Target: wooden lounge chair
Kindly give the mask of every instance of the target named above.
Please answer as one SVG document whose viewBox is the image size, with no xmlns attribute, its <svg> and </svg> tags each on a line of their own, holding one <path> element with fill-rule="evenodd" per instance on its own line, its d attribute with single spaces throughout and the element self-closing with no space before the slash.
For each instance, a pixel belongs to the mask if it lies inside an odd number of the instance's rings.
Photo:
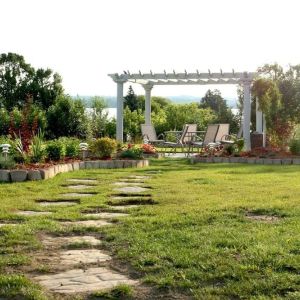
<svg viewBox="0 0 300 300">
<path fill-rule="evenodd" d="M 147 144 L 151 144 L 157 146 L 158 146 L 164 143 L 166 141 L 163 139 L 159 139 L 159 137 L 163 137 L 162 133 L 158 138 L 154 127 L 155 126 L 151 125 L 141 124 L 141 128 L 142 134 L 143 142 Z"/>
</svg>

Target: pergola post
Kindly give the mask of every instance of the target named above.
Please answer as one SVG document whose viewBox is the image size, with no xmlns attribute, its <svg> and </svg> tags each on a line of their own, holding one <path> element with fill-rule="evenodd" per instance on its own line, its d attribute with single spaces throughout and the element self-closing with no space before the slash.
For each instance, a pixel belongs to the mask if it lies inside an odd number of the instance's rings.
<svg viewBox="0 0 300 300">
<path fill-rule="evenodd" d="M 250 130 L 251 110 L 251 94 L 250 89 L 251 81 L 249 80 L 243 80 L 244 97 L 243 110 L 243 135 L 245 143 L 245 150 L 247 151 L 251 150 Z"/>
<path fill-rule="evenodd" d="M 153 87 L 153 85 L 147 84 L 148 85 L 143 85 L 143 86 L 145 90 L 145 124 L 147 125 L 151 125 L 151 91 Z"/>
<path fill-rule="evenodd" d="M 256 132 L 259 133 L 263 133 L 263 114 L 259 107 L 258 100 L 257 98 L 256 100 Z"/>
<path fill-rule="evenodd" d="M 124 81 L 116 81 L 117 85 L 117 116 L 116 133 L 116 137 L 117 141 L 122 142 L 123 142 L 123 109 L 124 105 L 123 90 Z"/>
</svg>

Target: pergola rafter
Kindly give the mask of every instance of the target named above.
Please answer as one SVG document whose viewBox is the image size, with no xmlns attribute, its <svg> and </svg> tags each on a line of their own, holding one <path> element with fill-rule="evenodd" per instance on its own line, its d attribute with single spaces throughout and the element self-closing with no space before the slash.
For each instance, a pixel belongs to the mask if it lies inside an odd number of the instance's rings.
<svg viewBox="0 0 300 300">
<path fill-rule="evenodd" d="M 251 102 L 250 85 L 258 73 L 252 72 L 235 72 L 235 71 L 223 73 L 221 69 L 219 73 L 211 73 L 209 69 L 207 73 L 200 73 L 197 69 L 196 73 L 190 73 L 186 72 L 180 73 L 173 72 L 168 74 L 165 70 L 163 73 L 153 73 L 151 70 L 150 73 L 142 73 L 140 70 L 139 73 L 130 73 L 128 70 L 121 74 L 116 73 L 108 75 L 117 83 L 117 140 L 123 141 L 123 85 L 127 82 L 136 83 L 142 85 L 145 90 L 145 124 L 151 124 L 151 90 L 156 85 L 205 85 L 234 84 L 239 84 L 243 86 L 244 90 L 243 124 L 243 134 L 245 142 L 245 146 L 246 150 L 250 150 L 250 124 Z M 257 110 L 257 126 L 256 130 L 259 132 L 263 132 L 263 115 Z"/>
</svg>

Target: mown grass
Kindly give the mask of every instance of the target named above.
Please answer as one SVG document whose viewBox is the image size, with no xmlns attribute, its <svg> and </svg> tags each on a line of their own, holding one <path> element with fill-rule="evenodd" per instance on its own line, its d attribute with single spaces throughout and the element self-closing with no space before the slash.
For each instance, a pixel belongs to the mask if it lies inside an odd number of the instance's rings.
<svg viewBox="0 0 300 300">
<path fill-rule="evenodd" d="M 296 166 L 270 166 L 231 164 L 203 164 L 191 165 L 185 160 L 165 160 L 152 161 L 151 167 L 146 169 L 108 170 L 89 170 L 59 175 L 51 180 L 16 184 L 0 184 L 0 221 L 5 222 L 21 222 L 18 227 L 0 227 L 0 296 L 9 298 L 17 295 L 26 299 L 48 299 L 39 287 L 33 284 L 23 275 L 25 268 L 31 271 L 47 270 L 46 266 L 33 265 L 31 259 L 35 251 L 43 249 L 37 237 L 42 232 L 58 234 L 82 233 L 88 231 L 101 233 L 104 237 L 104 244 L 120 261 L 127 262 L 130 269 L 139 274 L 141 281 L 157 288 L 159 293 L 172 292 L 199 299 L 300 299 L 300 168 Z M 108 197 L 112 192 L 112 181 L 133 174 L 143 175 L 147 170 L 161 170 L 146 182 L 152 187 L 150 192 L 155 205 L 144 205 L 132 210 L 130 217 L 123 218 L 114 226 L 99 229 L 62 228 L 57 221 L 84 219 L 80 212 L 95 207 L 107 208 Z M 99 193 L 91 197 L 81 199 L 81 203 L 72 207 L 41 207 L 34 201 L 41 199 L 53 200 L 61 198 L 60 193 L 70 191 L 64 186 L 67 178 L 98 178 L 99 184 L 83 192 L 93 191 Z M 13 214 L 18 209 L 54 211 L 54 215 L 39 217 L 21 217 Z M 267 222 L 245 218 L 248 213 L 279 217 L 275 221 Z M 10 286 L 16 286 L 15 291 L 10 291 Z"/>
</svg>

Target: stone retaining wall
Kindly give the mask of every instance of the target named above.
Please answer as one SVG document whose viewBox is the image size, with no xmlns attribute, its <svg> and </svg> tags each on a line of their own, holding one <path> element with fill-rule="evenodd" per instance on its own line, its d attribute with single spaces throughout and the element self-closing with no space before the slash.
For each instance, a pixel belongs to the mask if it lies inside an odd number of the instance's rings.
<svg viewBox="0 0 300 300">
<path fill-rule="evenodd" d="M 60 173 L 70 172 L 73 171 L 85 169 L 106 169 L 129 168 L 139 168 L 144 167 L 149 165 L 149 160 L 110 160 L 108 161 L 86 161 L 61 164 L 54 165 L 50 167 L 44 169 L 32 170 L 0 170 L 0 182 L 20 182 L 28 180 L 42 180 L 51 178 Z"/>
<path fill-rule="evenodd" d="M 240 163 L 255 164 L 276 165 L 300 165 L 300 158 L 260 158 L 232 157 L 191 157 L 190 161 L 191 161 L 192 164 L 197 163 Z"/>
</svg>

